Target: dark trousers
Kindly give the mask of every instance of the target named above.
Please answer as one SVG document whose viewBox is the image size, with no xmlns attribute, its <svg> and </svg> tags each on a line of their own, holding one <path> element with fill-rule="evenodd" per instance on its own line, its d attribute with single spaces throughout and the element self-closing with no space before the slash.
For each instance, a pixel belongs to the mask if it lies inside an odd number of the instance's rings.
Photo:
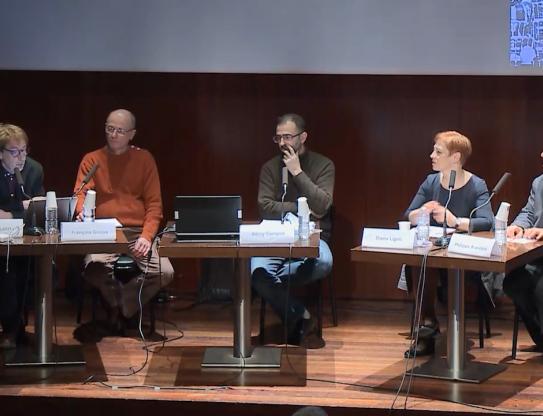
<svg viewBox="0 0 543 416">
<path fill-rule="evenodd" d="M 520 267 L 507 275 L 503 283 L 504 292 L 512 299 L 531 337 L 536 345 L 543 346 L 543 337 L 541 324 L 543 321 L 543 260 L 539 262 Z"/>
<path fill-rule="evenodd" d="M 19 331 L 24 330 L 24 321 L 23 314 L 26 301 L 29 297 L 28 295 L 31 278 L 33 274 L 33 269 L 31 266 L 31 259 L 24 257 L 18 257 L 9 259 L 9 266 L 6 272 L 6 258 L 0 259 L 0 320 L 4 333 L 15 334 Z"/>
</svg>

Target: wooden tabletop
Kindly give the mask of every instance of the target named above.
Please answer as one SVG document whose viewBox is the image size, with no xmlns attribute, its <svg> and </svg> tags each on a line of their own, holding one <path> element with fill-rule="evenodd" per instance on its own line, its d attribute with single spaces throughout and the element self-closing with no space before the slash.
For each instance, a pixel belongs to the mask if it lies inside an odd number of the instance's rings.
<svg viewBox="0 0 543 416">
<path fill-rule="evenodd" d="M 307 257 L 314 258 L 318 257 L 319 253 L 320 234 L 316 233 L 312 234 L 309 240 L 304 242 L 297 241 L 291 245 L 287 244 L 248 244 L 240 245 L 238 241 L 228 242 L 177 242 L 175 234 L 171 233 L 163 236 L 160 243 L 159 252 L 161 256 L 176 258 L 218 258 L 222 257 L 235 258 L 247 258 L 261 256 L 294 257 Z"/>
<path fill-rule="evenodd" d="M 526 244 L 508 242 L 505 252 L 500 256 L 493 256 L 489 259 L 462 255 L 460 254 L 448 253 L 447 249 L 440 249 L 434 246 L 430 247 L 427 263 L 427 267 L 448 268 L 458 268 L 466 270 L 470 270 L 508 273 L 521 266 L 543 257 L 543 241 L 534 241 Z M 413 266 L 420 266 L 423 255 L 427 249 L 417 248 L 410 250 L 399 250 L 359 247 L 351 248 L 351 260 L 358 262 L 397 264 L 405 264 Z M 473 234 L 479 237 L 493 238 L 493 234 L 489 232 Z"/>
<path fill-rule="evenodd" d="M 95 241 L 60 242 L 54 243 L 48 242 L 47 236 L 24 236 L 21 238 L 15 238 L 9 245 L 9 254 L 14 256 L 23 255 L 30 255 L 32 256 L 50 254 L 76 254 L 99 253 L 120 253 L 127 252 L 129 243 L 122 229 L 117 229 L 116 241 L 99 242 Z M 8 243 L 0 243 L 0 255 L 6 255 L 8 251 Z"/>
</svg>

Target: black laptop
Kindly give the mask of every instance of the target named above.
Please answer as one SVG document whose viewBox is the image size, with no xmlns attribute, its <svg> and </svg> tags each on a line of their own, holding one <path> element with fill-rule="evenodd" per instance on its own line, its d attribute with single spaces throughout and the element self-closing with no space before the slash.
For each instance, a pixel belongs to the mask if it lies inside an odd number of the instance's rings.
<svg viewBox="0 0 543 416">
<path fill-rule="evenodd" d="M 201 242 L 234 241 L 239 239 L 239 229 L 242 218 L 241 196 L 176 196 L 174 204 L 174 216 L 176 228 L 176 237 L 178 242 L 192 242 L 197 241 Z"/>
<path fill-rule="evenodd" d="M 45 199 L 32 200 L 30 203 L 28 208 L 25 213 L 24 223 L 27 225 L 37 226 L 43 228 L 45 225 L 45 214 L 46 200 Z M 57 199 L 57 215 L 58 223 L 65 222 L 69 222 L 73 221 L 74 213 L 77 199 L 74 197 L 61 197 Z M 35 216 L 35 224 L 33 221 L 33 216 Z"/>
</svg>

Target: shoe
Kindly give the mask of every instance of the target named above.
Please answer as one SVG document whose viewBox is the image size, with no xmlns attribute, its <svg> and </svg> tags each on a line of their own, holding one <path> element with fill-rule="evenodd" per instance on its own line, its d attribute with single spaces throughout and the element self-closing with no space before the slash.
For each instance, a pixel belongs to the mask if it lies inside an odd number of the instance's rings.
<svg viewBox="0 0 543 416">
<path fill-rule="evenodd" d="M 294 329 L 289 332 L 287 340 L 287 343 L 293 345 L 298 345 L 302 344 L 307 335 L 314 331 L 316 329 L 317 325 L 316 319 L 312 316 L 307 319 L 302 318 L 298 320 L 294 326 Z"/>
<path fill-rule="evenodd" d="M 0 337 L 0 349 L 8 350 L 9 349 L 15 349 L 17 345 L 16 339 L 16 335 L 14 334 L 9 334 L 3 333 Z"/>
<path fill-rule="evenodd" d="M 413 342 L 408 350 L 404 351 L 404 358 L 411 358 L 417 356 L 417 357 L 430 355 L 434 353 L 435 349 L 435 340 L 434 336 L 429 338 L 419 338 L 417 343 Z"/>
</svg>

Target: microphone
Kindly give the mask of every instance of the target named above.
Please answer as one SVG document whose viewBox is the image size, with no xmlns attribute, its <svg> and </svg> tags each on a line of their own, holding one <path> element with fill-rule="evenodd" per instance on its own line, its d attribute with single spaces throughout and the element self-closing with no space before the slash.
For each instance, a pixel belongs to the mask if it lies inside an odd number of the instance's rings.
<svg viewBox="0 0 543 416">
<path fill-rule="evenodd" d="M 284 189 L 287 185 L 288 187 L 288 168 L 285 166 L 283 166 L 282 169 L 282 186 Z"/>
<path fill-rule="evenodd" d="M 20 168 L 15 167 L 14 169 L 14 173 L 17 183 L 21 190 L 23 196 L 27 199 L 32 199 L 32 197 L 28 195 L 25 191 L 24 186 L 24 181 L 22 177 L 22 175 L 19 169 Z"/>
<path fill-rule="evenodd" d="M 454 187 L 456 178 L 456 171 L 451 169 L 448 187 L 449 193 L 448 198 L 445 205 L 443 228 L 443 236 L 437 239 L 434 244 L 437 246 L 444 247 L 448 246 L 450 239 L 447 235 L 447 212 L 448 206 L 450 202 L 452 194 L 452 191 Z"/>
<path fill-rule="evenodd" d="M 497 194 L 512 174 L 509 172 L 505 172 L 491 191 L 490 195 L 484 203 L 474 208 L 470 213 L 468 221 L 468 234 L 471 235 L 473 231 L 472 229 L 471 220 L 473 215 L 476 211 L 490 203 L 495 194 Z"/>
<path fill-rule="evenodd" d="M 284 162 L 282 162 L 282 185 L 281 206 L 281 222 L 283 225 L 284 221 L 284 199 L 286 195 L 288 183 L 288 169 L 284 164 Z"/>
<path fill-rule="evenodd" d="M 99 166 L 97 163 L 93 164 L 83 179 L 80 186 L 77 190 L 77 191 L 73 193 L 73 197 L 79 194 L 83 188 L 90 180 L 94 175 Z"/>
<path fill-rule="evenodd" d="M 31 200 L 28 209 L 28 215 L 30 215 L 30 225 L 27 223 L 28 219 L 25 219 L 25 224 L 22 232 L 26 235 L 38 236 L 43 234 L 43 232 L 36 224 L 36 214 L 34 204 L 32 201 L 32 197 L 28 195 L 25 191 L 24 186 L 24 181 L 21 173 L 17 166 L 14 170 L 14 173 L 17 183 L 21 190 L 23 196 L 27 199 Z M 26 218 L 29 216 L 25 216 Z"/>
</svg>

